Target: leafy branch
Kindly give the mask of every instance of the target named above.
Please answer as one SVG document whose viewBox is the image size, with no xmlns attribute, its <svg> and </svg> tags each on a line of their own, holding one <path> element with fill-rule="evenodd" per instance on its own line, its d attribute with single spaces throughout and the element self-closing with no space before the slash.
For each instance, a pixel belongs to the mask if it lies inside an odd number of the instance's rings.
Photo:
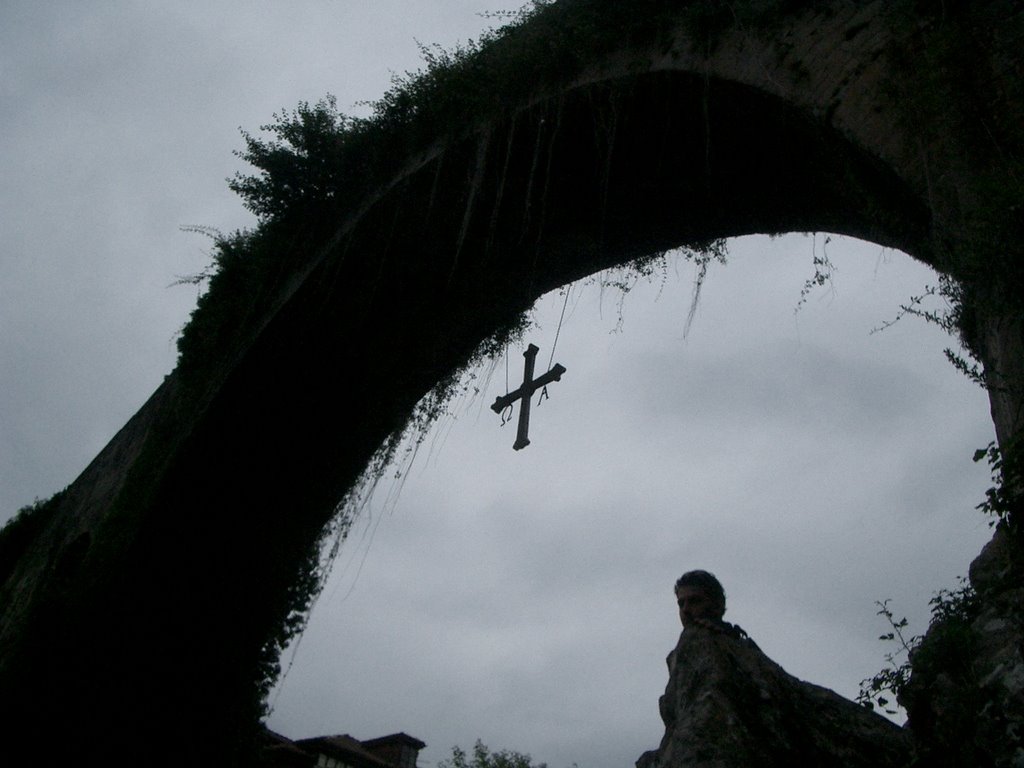
<svg viewBox="0 0 1024 768">
<path fill-rule="evenodd" d="M 905 702 L 913 673 L 946 669 L 962 668 L 965 643 L 959 639 L 970 635 L 970 626 L 978 614 L 979 604 L 977 594 L 966 578 L 960 577 L 956 588 L 938 590 L 929 601 L 931 615 L 927 635 L 907 635 L 908 621 L 905 616 L 897 619 L 889 606 L 890 600 L 875 601 L 879 609 L 876 614 L 883 617 L 890 629 L 878 637 L 880 641 L 894 644 L 893 649 L 885 654 L 885 666 L 877 673 L 861 681 L 856 701 L 871 710 L 877 706 L 890 715 L 897 714 L 899 706 Z"/>
<path fill-rule="evenodd" d="M 831 284 L 833 276 L 836 270 L 827 253 L 827 246 L 831 241 L 831 236 L 826 235 L 822 247 L 822 253 L 818 254 L 815 247 L 812 252 L 812 264 L 814 268 L 814 274 L 805 281 L 801 289 L 799 300 L 794 310 L 794 314 L 798 313 L 806 302 L 811 292 L 817 287 L 821 287 L 827 284 Z"/>
<path fill-rule="evenodd" d="M 990 527 L 1004 521 L 1010 524 L 1015 522 L 1013 515 L 1015 507 L 1020 503 L 1020 491 L 1024 477 L 1024 463 L 1021 458 L 1021 451 L 1016 449 L 1008 451 L 1009 459 L 1005 457 L 996 442 L 992 441 L 984 448 L 976 450 L 972 459 L 976 463 L 986 459 L 989 463 L 993 485 L 986 492 L 986 499 L 975 508 L 994 517 L 989 523 Z"/>
<path fill-rule="evenodd" d="M 904 633 L 908 625 L 907 617 L 896 618 L 889 607 L 890 599 L 874 603 L 880 608 L 875 615 L 883 616 L 891 630 L 879 636 L 879 640 L 896 644 L 895 649 L 885 654 L 886 666 L 874 675 L 861 681 L 859 693 L 856 698 L 857 702 L 870 709 L 874 709 L 876 705 L 892 716 L 897 713 L 898 701 L 909 683 L 911 672 L 910 659 L 914 649 L 920 644 L 923 636 L 917 635 L 908 638 Z"/>
<path fill-rule="evenodd" d="M 956 279 L 948 275 L 939 275 L 939 284 L 926 286 L 921 294 L 911 297 L 908 303 L 900 306 L 896 317 L 871 330 L 872 334 L 883 331 L 893 326 L 906 316 L 913 316 L 937 327 L 947 334 L 959 339 L 962 345 L 967 351 L 967 357 L 948 347 L 944 349 L 944 354 L 949 362 L 959 371 L 972 381 L 983 388 L 990 389 L 991 383 L 986 376 L 986 372 L 977 360 L 963 336 L 964 289 Z M 941 308 L 927 308 L 926 304 L 932 298 L 937 298 L 945 303 Z"/>
</svg>

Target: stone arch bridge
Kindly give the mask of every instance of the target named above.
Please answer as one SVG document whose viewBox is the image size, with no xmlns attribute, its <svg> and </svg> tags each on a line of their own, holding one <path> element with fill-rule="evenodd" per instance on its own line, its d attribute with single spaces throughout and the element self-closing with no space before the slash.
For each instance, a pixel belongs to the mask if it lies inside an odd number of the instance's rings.
<svg viewBox="0 0 1024 768">
<path fill-rule="evenodd" d="M 197 375 L 177 369 L 55 504 L 21 557 L 5 565 L 0 594 L 0 724 L 6 744 L 41 749 L 58 733 L 66 751 L 111 762 L 229 764 L 252 713 L 254 676 L 284 618 L 281 608 L 334 509 L 387 436 L 402 427 L 417 401 L 548 290 L 610 266 L 670 248 L 751 233 L 830 230 L 900 249 L 960 280 L 964 288 L 963 331 L 988 371 L 996 433 L 1005 447 L 1021 432 L 1022 330 L 1019 301 L 1024 167 L 1024 11 L 1017 2 L 701 2 L 561 0 L 476 58 L 500 64 L 523 38 L 573 65 L 551 72 L 428 144 L 411 145 L 355 204 L 338 208 L 292 239 L 305 258 L 284 264 L 260 316 Z M 579 48 L 583 28 L 600 30 L 591 49 Z M 615 19 L 625 13 L 644 22 L 634 30 Z M 510 69 L 506 82 L 527 77 Z"/>
</svg>

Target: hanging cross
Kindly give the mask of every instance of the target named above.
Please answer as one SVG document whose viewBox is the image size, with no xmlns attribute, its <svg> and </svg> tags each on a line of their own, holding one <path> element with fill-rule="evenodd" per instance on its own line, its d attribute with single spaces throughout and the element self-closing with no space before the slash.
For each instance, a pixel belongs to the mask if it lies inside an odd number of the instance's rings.
<svg viewBox="0 0 1024 768">
<path fill-rule="evenodd" d="M 561 375 L 567 371 L 564 367 L 556 363 L 549 371 L 538 378 L 533 380 L 535 361 L 539 348 L 531 343 L 524 353 L 525 362 L 524 379 L 522 386 L 510 393 L 497 398 L 491 407 L 496 413 L 500 414 L 516 400 L 521 399 L 516 440 L 512 448 L 519 450 L 530 444 L 527 434 L 529 425 L 530 409 L 530 400 L 533 393 L 553 381 L 560 381 Z"/>
</svg>

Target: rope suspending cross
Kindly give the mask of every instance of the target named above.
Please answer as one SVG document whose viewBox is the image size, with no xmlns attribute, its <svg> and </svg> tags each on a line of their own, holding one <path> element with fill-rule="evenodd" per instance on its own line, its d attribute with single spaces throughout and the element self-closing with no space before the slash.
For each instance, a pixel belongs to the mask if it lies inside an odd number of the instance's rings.
<svg viewBox="0 0 1024 768">
<path fill-rule="evenodd" d="M 516 450 L 520 450 L 530 444 L 528 437 L 530 410 L 530 399 L 535 391 L 543 388 L 549 383 L 560 380 L 562 374 L 567 370 L 557 362 L 549 371 L 538 378 L 533 380 L 535 361 L 539 348 L 531 343 L 524 353 L 525 363 L 523 384 L 513 392 L 497 398 L 491 408 L 500 415 L 504 409 L 512 405 L 514 401 L 521 399 L 516 440 L 512 447 Z"/>
</svg>

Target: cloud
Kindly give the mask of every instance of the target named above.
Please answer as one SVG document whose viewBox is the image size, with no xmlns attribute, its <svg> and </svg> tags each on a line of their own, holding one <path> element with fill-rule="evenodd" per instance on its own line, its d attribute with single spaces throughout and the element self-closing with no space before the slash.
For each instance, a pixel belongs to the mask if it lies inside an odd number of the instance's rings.
<svg viewBox="0 0 1024 768">
<path fill-rule="evenodd" d="M 437 426 L 401 485 L 383 484 L 346 541 L 278 698 L 272 726 L 295 738 L 344 731 L 363 738 L 401 730 L 428 741 L 427 764 L 480 737 L 492 747 L 528 751 L 554 768 L 626 766 L 661 737 L 656 704 L 667 678 L 663 659 L 679 633 L 670 586 L 684 569 L 706 566 L 719 574 L 729 591 L 730 616 L 793 673 L 851 694 L 882 662 L 873 600 L 888 597 L 923 630 L 930 591 L 951 584 L 989 535 L 973 509 L 989 479 L 969 454 L 992 439 L 987 401 L 941 357 L 948 339 L 914 320 L 869 334 L 934 277 L 926 268 L 872 245 L 834 238 L 826 245 L 836 268 L 833 284 L 796 306 L 825 236 L 735 239 L 726 266 L 712 265 L 689 335 L 682 337 L 692 295 L 692 264 L 670 263 L 663 281 L 640 285 L 624 298 L 619 332 L 616 293 L 576 284 L 560 331 L 562 296 L 542 298 L 529 339 L 538 345 L 569 371 L 532 415 L 530 447 L 513 453 L 514 426 L 502 427 L 487 407 L 505 389 L 504 361 L 498 361 L 485 391 Z M 173 339 L 194 303 L 195 291 L 166 286 L 208 264 L 207 242 L 178 228 L 192 223 L 232 230 L 251 221 L 223 181 L 239 167 L 240 125 L 253 132 L 276 111 L 335 92 L 343 109 L 383 93 L 391 74 L 418 67 L 415 39 L 448 43 L 475 35 L 488 23 L 472 14 L 504 4 L 449 2 L 421 7 L 388 0 L 372 7 L 341 3 L 187 3 L 161 8 L 7 2 L 0 14 L 0 93 L 19 108 L 3 112 L 0 269 L 1 515 L 67 484 L 144 401 L 175 362 Z M 509 350 L 512 386 L 522 375 L 521 350 Z"/>
</svg>

